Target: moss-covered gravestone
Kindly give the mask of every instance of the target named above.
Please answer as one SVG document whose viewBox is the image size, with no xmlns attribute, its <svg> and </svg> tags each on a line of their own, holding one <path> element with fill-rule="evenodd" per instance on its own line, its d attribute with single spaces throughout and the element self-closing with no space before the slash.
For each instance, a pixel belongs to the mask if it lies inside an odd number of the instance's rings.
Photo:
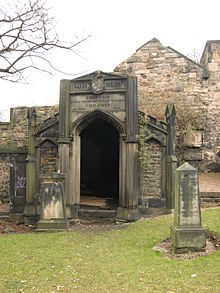
<svg viewBox="0 0 220 293">
<path fill-rule="evenodd" d="M 183 251 L 191 250 L 195 251 L 204 250 L 206 243 L 205 231 L 203 229 L 201 223 L 201 215 L 199 201 L 198 173 L 196 169 L 189 164 L 185 163 L 176 170 L 175 195 L 174 223 L 171 227 L 171 238 L 173 245 L 173 249 L 176 253 Z"/>
</svg>

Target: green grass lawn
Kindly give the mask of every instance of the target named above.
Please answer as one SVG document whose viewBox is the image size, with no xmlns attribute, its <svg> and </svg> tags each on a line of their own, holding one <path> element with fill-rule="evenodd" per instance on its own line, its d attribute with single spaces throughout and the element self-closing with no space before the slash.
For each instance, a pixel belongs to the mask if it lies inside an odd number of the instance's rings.
<svg viewBox="0 0 220 293">
<path fill-rule="evenodd" d="M 55 233 L 34 233 L 11 235 L 1 235 L 0 240 L 0 287 L 3 292 L 120 292 L 220 292 L 220 250 L 208 256 L 188 260 L 170 259 L 153 250 L 153 246 L 169 236 L 169 228 L 174 219 L 170 216 L 163 216 L 153 219 L 145 219 L 129 225 L 124 229 L 115 229 L 96 232 L 91 230 L 82 232 L 75 231 Z M 203 210 L 202 215 L 204 229 L 214 231 L 220 236 L 220 208 Z"/>
</svg>

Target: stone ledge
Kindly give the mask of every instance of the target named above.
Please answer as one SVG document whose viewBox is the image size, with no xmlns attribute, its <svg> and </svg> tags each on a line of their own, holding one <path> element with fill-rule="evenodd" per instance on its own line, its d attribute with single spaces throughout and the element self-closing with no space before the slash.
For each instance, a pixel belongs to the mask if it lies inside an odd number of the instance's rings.
<svg viewBox="0 0 220 293">
<path fill-rule="evenodd" d="M 200 199 L 206 200 L 204 199 L 208 198 L 215 198 L 219 199 L 220 197 L 220 192 L 200 192 Z"/>
<path fill-rule="evenodd" d="M 67 230 L 69 226 L 67 221 L 66 221 L 63 219 L 48 219 L 50 220 L 45 219 L 41 219 L 41 220 L 37 222 L 37 227 L 35 231 L 38 232 L 59 231 L 63 231 Z"/>
</svg>

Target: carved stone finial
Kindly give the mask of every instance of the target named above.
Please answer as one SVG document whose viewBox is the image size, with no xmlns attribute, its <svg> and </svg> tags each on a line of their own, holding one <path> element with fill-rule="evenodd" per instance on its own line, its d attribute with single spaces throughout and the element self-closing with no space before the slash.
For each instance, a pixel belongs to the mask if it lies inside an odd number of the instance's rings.
<svg viewBox="0 0 220 293">
<path fill-rule="evenodd" d="M 166 115 L 166 117 L 171 115 L 171 114 L 175 115 L 176 113 L 175 107 L 173 103 L 169 103 L 171 104 L 167 104 L 165 113 Z"/>
</svg>

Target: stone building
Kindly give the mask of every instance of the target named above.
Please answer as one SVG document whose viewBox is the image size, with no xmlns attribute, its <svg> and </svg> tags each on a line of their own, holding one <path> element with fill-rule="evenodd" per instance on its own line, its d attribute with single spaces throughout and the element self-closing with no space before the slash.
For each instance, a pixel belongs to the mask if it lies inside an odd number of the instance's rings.
<svg viewBox="0 0 220 293">
<path fill-rule="evenodd" d="M 29 131 L 28 122 L 28 107 L 18 107 L 16 108 L 12 108 L 10 112 L 10 122 L 0 122 L 0 187 L 0 200 L 9 199 L 10 189 L 10 168 L 14 162 L 18 161 L 24 164 L 26 160 L 28 148 L 28 129 Z M 58 112 L 58 105 L 56 106 L 51 106 L 35 107 L 37 118 L 37 123 L 39 124 L 56 113 Z"/>
<path fill-rule="evenodd" d="M 16 108 L 11 110 L 11 121 L 0 125 L 2 132 L 0 154 L 1 164 L 4 169 L 1 177 L 2 183 L 1 196 L 7 196 L 10 192 L 10 209 L 11 217 L 29 224 L 37 221 L 43 209 L 46 216 L 60 214 L 61 207 L 64 202 L 54 202 L 53 194 L 56 184 L 56 178 L 66 178 L 63 183 L 63 197 L 65 204 L 65 214 L 70 221 L 77 219 L 84 200 L 91 201 L 92 197 L 103 201 L 103 209 L 113 211 L 115 217 L 119 220 L 133 220 L 137 218 L 140 212 L 154 212 L 155 207 L 159 213 L 173 209 L 172 192 L 173 177 L 176 163 L 174 156 L 174 130 L 175 110 L 173 105 L 166 106 L 166 121 L 160 121 L 151 116 L 147 122 L 144 118 L 144 113 L 138 111 L 137 94 L 137 78 L 126 74 L 106 73 L 98 71 L 73 80 L 61 80 L 59 111 L 57 107 Z M 140 161 L 140 155 L 145 151 L 147 155 L 147 164 Z M 46 201 L 41 197 L 48 192 L 51 196 L 51 201 L 46 197 Z M 143 121 L 140 135 L 138 131 L 138 121 Z M 142 135 L 142 147 L 139 146 L 139 139 Z M 41 228 L 44 227 L 45 221 L 41 220 Z M 59 206 L 59 212 L 54 209 Z"/>
<path fill-rule="evenodd" d="M 98 71 L 73 80 L 61 80 L 60 101 L 58 106 L 37 107 L 31 108 L 23 107 L 11 109 L 10 123 L 0 122 L 0 199 L 10 199 L 10 210 L 11 216 L 27 223 L 36 222 L 45 206 L 47 210 L 44 214 L 48 214 L 49 207 L 55 208 L 56 203 L 48 202 L 42 206 L 42 194 L 49 190 L 52 196 L 54 186 L 51 182 L 60 177 L 66 178 L 63 183 L 64 202 L 57 204 L 65 206 L 65 215 L 70 221 L 78 218 L 86 199 L 98 198 L 104 203 L 103 210 L 113 210 L 118 220 L 135 220 L 139 214 L 164 213 L 173 209 L 174 194 L 174 179 L 177 162 L 176 153 L 179 161 L 188 161 L 201 170 L 219 170 L 220 158 L 220 100 L 219 96 L 220 50 L 220 41 L 208 41 L 199 65 L 168 46 L 164 47 L 157 39 L 152 39 L 116 68 L 114 73 L 105 73 Z M 175 134 L 175 123 L 176 111 L 177 115 L 176 137 Z M 174 150 L 177 143 L 177 152 Z M 46 185 L 42 183 L 46 179 Z M 43 186 L 47 186 L 43 192 Z"/>
<path fill-rule="evenodd" d="M 115 68 L 115 72 L 128 73 L 137 76 L 138 80 L 138 93 L 139 109 L 145 113 L 156 117 L 162 120 L 167 103 L 174 103 L 177 114 L 177 153 L 179 161 L 187 161 L 197 167 L 202 171 L 220 171 L 220 77 L 220 41 L 207 41 L 205 48 L 199 65 L 182 54 L 170 47 L 163 46 L 160 41 L 154 38 L 141 47 L 131 56 Z"/>
</svg>

